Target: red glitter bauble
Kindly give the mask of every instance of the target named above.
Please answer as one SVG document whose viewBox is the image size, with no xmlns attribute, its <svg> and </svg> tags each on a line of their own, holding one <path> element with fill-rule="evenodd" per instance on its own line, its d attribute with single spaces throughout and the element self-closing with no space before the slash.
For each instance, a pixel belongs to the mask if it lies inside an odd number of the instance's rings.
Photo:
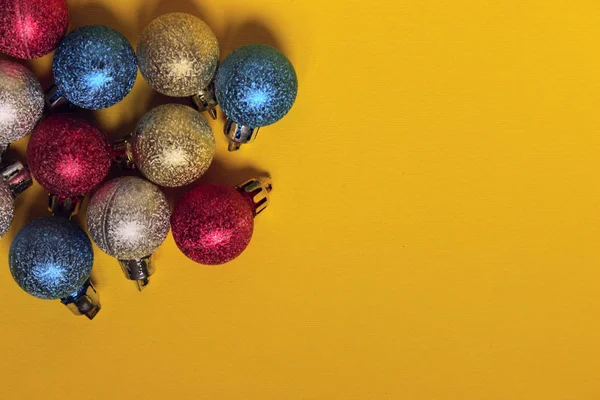
<svg viewBox="0 0 600 400">
<path fill-rule="evenodd" d="M 31 59 L 43 56 L 54 50 L 66 32 L 69 21 L 68 8 L 65 0 L 0 0 L 0 51 L 13 57 L 23 59 Z"/>
<path fill-rule="evenodd" d="M 85 195 L 103 181 L 109 172 L 111 161 L 110 147 L 106 135 L 97 128 L 84 121 L 65 116 L 52 116 L 39 124 L 32 134 L 27 149 L 27 157 L 30 169 L 35 179 L 48 191 L 52 194 L 64 197 L 73 197 Z"/>
<path fill-rule="evenodd" d="M 172 230 L 175 241 L 180 250 L 189 258 L 201 264 L 210 265 L 216 265 L 228 262 L 239 256 L 249 244 L 253 233 L 254 221 L 253 207 L 250 201 L 233 188 L 224 185 L 209 184 L 198 186 L 185 193 L 176 206 L 171 219 Z"/>
</svg>

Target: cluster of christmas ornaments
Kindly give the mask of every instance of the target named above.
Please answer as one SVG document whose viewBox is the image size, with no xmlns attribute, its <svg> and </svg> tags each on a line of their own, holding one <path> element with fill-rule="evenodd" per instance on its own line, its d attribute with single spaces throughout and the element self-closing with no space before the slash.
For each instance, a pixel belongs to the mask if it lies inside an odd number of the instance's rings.
<svg viewBox="0 0 600 400">
<path fill-rule="evenodd" d="M 92 319 L 100 309 L 97 293 L 90 280 L 94 257 L 91 239 L 102 250 L 118 260 L 127 278 L 135 282 L 141 291 L 156 269 L 151 256 L 165 240 L 171 228 L 177 247 L 188 257 L 199 264 L 214 265 L 226 263 L 239 256 L 249 244 L 253 231 L 254 217 L 268 206 L 271 183 L 269 178 L 251 180 L 234 188 L 218 184 L 204 184 L 193 187 L 180 198 L 172 212 L 161 187 L 181 187 L 193 183 L 208 170 L 215 154 L 215 138 L 200 110 L 216 118 L 215 107 L 220 106 L 228 119 L 224 129 L 230 152 L 255 139 L 260 127 L 273 124 L 285 116 L 294 104 L 298 88 L 296 73 L 290 61 L 276 49 L 260 44 L 244 46 L 234 51 L 221 62 L 218 41 L 209 26 L 193 15 L 176 13 L 159 16 L 143 30 L 136 52 L 122 34 L 106 25 L 85 26 L 66 35 L 69 19 L 66 0 L 0 0 L 0 52 L 19 59 L 38 58 L 56 49 L 52 66 L 54 85 L 44 93 L 38 80 L 27 68 L 13 61 L 0 61 L 0 147 L 2 154 L 0 173 L 0 232 L 3 236 L 12 224 L 14 199 L 32 185 L 32 175 L 49 194 L 49 209 L 53 215 L 32 221 L 20 230 L 12 242 L 9 257 L 10 270 L 17 284 L 29 294 L 44 299 L 59 299 L 75 313 Z M 124 99 L 134 86 L 138 69 L 154 90 L 168 96 L 190 98 L 196 108 L 175 104 L 161 105 L 144 115 L 131 135 L 112 145 L 100 129 L 64 110 L 97 110 L 111 107 Z M 27 151 L 27 166 L 5 159 L 9 145 L 31 133 Z M 92 194 L 86 213 L 89 235 L 71 219 L 87 194 Z M 125 176 L 104 182 L 112 165 L 137 169 L 144 178 Z"/>
</svg>

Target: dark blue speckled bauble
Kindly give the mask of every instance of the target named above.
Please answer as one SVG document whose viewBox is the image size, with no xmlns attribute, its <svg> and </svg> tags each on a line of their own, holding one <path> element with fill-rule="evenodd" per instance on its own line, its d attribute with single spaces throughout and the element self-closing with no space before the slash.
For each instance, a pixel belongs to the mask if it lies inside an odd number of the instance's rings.
<svg viewBox="0 0 600 400">
<path fill-rule="evenodd" d="M 9 254 L 9 262 L 11 274 L 19 286 L 28 293 L 41 299 L 59 299 L 67 297 L 79 291 L 91 274 L 93 262 L 93 250 L 91 242 L 85 232 L 79 226 L 65 218 L 52 216 L 35 220 L 26 225 L 16 236 L 12 242 Z"/>
<path fill-rule="evenodd" d="M 285 116 L 292 107 L 295 101 L 298 89 L 297 76 L 293 66 L 286 56 L 277 50 L 267 45 L 255 44 L 238 48 L 225 58 L 218 70 L 215 83 L 216 96 L 221 107 L 226 116 L 237 124 L 256 128 L 273 124 Z"/>
<path fill-rule="evenodd" d="M 122 34 L 111 28 L 100 25 L 84 26 L 72 32 L 61 42 L 56 51 L 53 62 L 53 72 L 56 84 L 60 93 L 70 102 L 79 107 L 92 110 L 107 108 L 122 101 L 133 87 L 137 76 L 137 60 L 132 46 Z"/>
</svg>

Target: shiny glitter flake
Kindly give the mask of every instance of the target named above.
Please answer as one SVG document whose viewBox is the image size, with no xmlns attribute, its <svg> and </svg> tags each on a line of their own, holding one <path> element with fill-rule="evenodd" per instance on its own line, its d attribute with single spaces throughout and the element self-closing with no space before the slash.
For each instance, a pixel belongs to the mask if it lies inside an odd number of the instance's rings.
<svg viewBox="0 0 600 400">
<path fill-rule="evenodd" d="M 293 106 L 298 92 L 298 83 L 295 69 L 287 57 L 277 50 L 269 46 L 256 44 L 244 46 L 232 52 L 222 63 L 216 76 L 215 89 L 217 99 L 222 109 L 228 118 L 240 125 L 256 128 L 273 124 L 285 116 Z"/>
<path fill-rule="evenodd" d="M 0 0 L 0 52 L 21 59 L 31 59 L 41 57 L 55 49 L 59 42 L 65 34 L 68 26 L 69 20 L 67 5 L 65 0 Z"/>
<path fill-rule="evenodd" d="M 39 82 L 31 72 L 25 67 L 14 62 L 4 60 L 0 62 L 0 145 L 4 146 L 14 141 L 21 139 L 32 131 L 42 116 L 44 108 L 44 95 Z"/>
<path fill-rule="evenodd" d="M 31 172 L 35 179 L 47 190 L 52 194 L 66 197 L 81 196 L 91 191 L 103 181 L 109 172 L 111 161 L 110 147 L 106 135 L 97 128 L 84 121 L 67 116 L 57 115 L 44 120 L 33 132 L 27 148 L 27 156 Z"/>
<path fill-rule="evenodd" d="M 52 216 L 38 219 L 26 225 L 16 236 L 12 243 L 9 254 L 9 262 L 11 274 L 18 285 L 29 294 L 44 299 L 59 299 L 67 297 L 78 290 L 90 276 L 93 264 L 93 252 L 92 245 L 87 235 L 79 226 L 65 218 Z"/>
<path fill-rule="evenodd" d="M 70 102 L 79 107 L 92 110 L 107 108 L 122 101 L 133 87 L 137 76 L 137 61 L 132 47 L 125 37 L 114 29 L 100 25 L 82 27 L 69 34 L 59 45 L 54 56 L 53 69 L 56 84 L 60 92 Z"/>
<path fill-rule="evenodd" d="M 193 182 L 202 176 L 210 166 L 215 152 L 215 140 L 212 130 L 202 115 L 193 109 L 184 105 L 168 104 L 156 108 L 147 113 L 141 120 L 135 129 L 132 139 L 132 146 L 135 162 L 137 167 L 147 179 L 161 186 L 174 187 L 184 186 Z"/>
<path fill-rule="evenodd" d="M 143 31 L 137 49 L 137 55 L 141 73 L 153 89 L 165 95 L 175 97 L 186 97 L 194 95 L 207 88 L 214 78 L 217 68 L 220 54 L 218 42 L 212 30 L 201 20 L 194 16 L 183 13 L 174 13 L 161 16 L 150 23 Z"/>
<path fill-rule="evenodd" d="M 2 181 L 0 184 L 0 237 L 4 236 L 8 231 L 12 222 L 14 214 L 14 199 L 12 194 L 8 186 L 8 184 Z"/>
<path fill-rule="evenodd" d="M 106 253 L 121 260 L 134 260 L 143 258 L 152 254 L 165 240 L 170 228 L 170 209 L 166 198 L 159 188 L 147 181 L 136 177 L 122 177 L 110 181 L 103 185 L 92 197 L 88 206 L 86 216 L 90 235 L 95 243 Z"/>
<path fill-rule="evenodd" d="M 254 226 L 253 210 L 250 202 L 246 199 L 235 189 L 227 186 L 211 184 L 198 186 L 185 193 L 176 206 L 171 220 L 174 239 L 179 249 L 188 257 L 194 261 L 206 265 L 218 265 L 231 261 L 240 255 L 247 247 L 251 239 Z"/>
</svg>

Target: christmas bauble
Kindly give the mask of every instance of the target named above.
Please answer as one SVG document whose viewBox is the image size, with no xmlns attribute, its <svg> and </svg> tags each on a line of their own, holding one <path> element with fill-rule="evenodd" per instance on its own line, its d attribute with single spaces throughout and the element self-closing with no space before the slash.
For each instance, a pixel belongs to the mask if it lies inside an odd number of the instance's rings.
<svg viewBox="0 0 600 400">
<path fill-rule="evenodd" d="M 297 96 L 298 84 L 296 73 L 293 66 L 286 56 L 270 46 L 257 44 L 244 46 L 235 50 L 224 59 L 217 73 L 215 84 L 216 97 L 223 111 L 228 118 L 240 125 L 252 127 L 260 127 L 272 124 L 284 117 L 292 107 Z"/>
<path fill-rule="evenodd" d="M 170 229 L 170 209 L 166 197 L 157 186 L 143 179 L 135 177 L 120 177 L 107 182 L 96 191 L 90 200 L 86 215 L 89 232 L 92 239 L 104 252 L 120 260 L 131 260 L 144 258 L 152 254 L 164 241 Z"/>
<path fill-rule="evenodd" d="M 31 59 L 41 57 L 55 49 L 59 42 L 66 33 L 69 21 L 68 8 L 65 0 L 0 0 L 0 52 L 21 59 Z"/>
<path fill-rule="evenodd" d="M 65 197 L 83 196 L 93 189 L 103 181 L 109 172 L 111 161 L 110 147 L 106 135 L 97 128 L 86 122 L 69 116 L 57 115 L 50 117 L 39 124 L 32 134 L 27 149 L 27 156 L 32 174 L 37 181 L 48 191 L 52 194 Z"/>
<path fill-rule="evenodd" d="M 197 17 L 183 13 L 172 13 L 163 15 L 152 21 L 143 31 L 137 49 L 137 54 L 141 73 L 153 89 L 165 95 L 175 97 L 186 97 L 194 95 L 207 88 L 214 78 L 219 60 L 219 46 L 216 38 L 210 27 Z"/>
<path fill-rule="evenodd" d="M 171 221 L 174 239 L 178 247 L 187 257 L 201 264 L 210 265 L 222 264 L 237 258 L 245 249 L 251 240 L 254 224 L 254 209 L 252 203 L 235 189 L 224 185 L 212 184 L 204 184 L 196 187 L 185 193 L 175 207 Z"/>
<path fill-rule="evenodd" d="M 80 28 L 68 34 L 58 47 L 54 56 L 53 67 L 55 82 L 60 92 L 68 101 L 77 106 L 86 109 L 94 110 L 107 108 L 118 103 L 126 97 L 133 87 L 137 76 L 137 61 L 133 48 L 124 36 L 114 29 L 100 25 L 94 25 Z"/>
<path fill-rule="evenodd" d="M 215 151 L 215 142 L 213 132 L 203 116 L 193 109 L 183 105 L 169 104 L 155 108 L 142 117 L 133 134 L 131 143 L 136 166 L 146 178 L 155 183 L 162 186 L 172 187 L 185 186 L 195 181 L 203 175 L 211 164 Z"/>
<path fill-rule="evenodd" d="M 5 146 L 12 142 L 19 140 L 31 132 L 42 116 L 44 108 L 44 95 L 39 82 L 30 70 L 20 64 L 10 61 L 4 60 L 0 60 L 0 146 Z"/>
<path fill-rule="evenodd" d="M 52 216 L 38 219 L 26 225 L 15 237 L 11 245 L 9 256 L 10 271 L 15 281 L 23 290 L 32 295 L 44 299 L 60 299 L 75 294 L 84 284 L 90 276 L 93 264 L 93 252 L 92 245 L 87 235 L 79 226 L 65 218 Z"/>
</svg>

